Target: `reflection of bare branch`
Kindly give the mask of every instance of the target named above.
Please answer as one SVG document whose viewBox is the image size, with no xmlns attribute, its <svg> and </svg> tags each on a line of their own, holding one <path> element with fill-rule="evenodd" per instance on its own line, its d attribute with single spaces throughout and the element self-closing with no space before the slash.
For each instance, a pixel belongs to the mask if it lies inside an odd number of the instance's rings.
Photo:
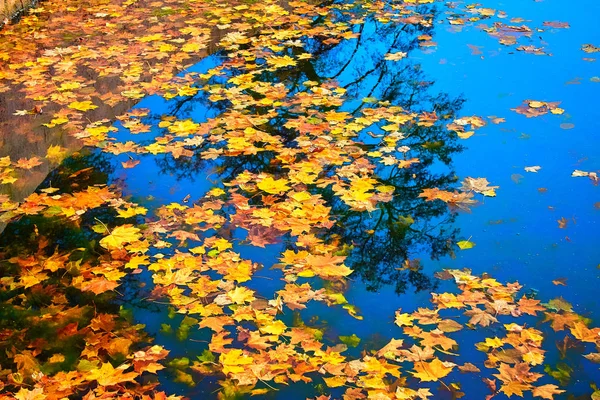
<svg viewBox="0 0 600 400">
<path fill-rule="evenodd" d="M 377 203 L 375 212 L 367 213 L 353 210 L 336 195 L 330 186 L 323 188 L 309 186 L 307 190 L 322 197 L 331 209 L 330 213 L 337 221 L 331 229 L 315 233 L 325 242 L 338 240 L 355 245 L 345 261 L 366 284 L 368 288 L 375 290 L 384 285 L 393 285 L 398 294 L 404 292 L 412 285 L 417 290 L 431 290 L 436 283 L 419 269 L 407 270 L 399 267 L 412 255 L 426 253 L 435 259 L 451 251 L 449 246 L 458 232 L 450 227 L 455 218 L 444 202 L 426 202 L 419 197 L 423 189 L 431 187 L 447 188 L 455 183 L 453 171 L 433 173 L 431 167 L 439 163 L 450 165 L 453 154 L 462 150 L 455 136 L 439 122 L 429 127 L 410 124 L 403 126 L 404 139 L 402 144 L 410 148 L 410 157 L 418 158 L 420 162 L 408 168 L 377 166 L 375 173 L 382 185 L 395 187 L 395 194 L 389 202 Z M 274 71 L 264 70 L 255 79 L 266 82 L 284 83 L 290 97 L 308 89 L 301 84 L 306 79 L 317 82 L 325 82 L 334 78 L 342 80 L 340 86 L 352 89 L 355 98 L 370 97 L 377 93 L 381 99 L 408 109 L 433 110 L 440 115 L 451 117 L 462 107 L 462 99 L 450 99 L 446 94 L 431 95 L 430 86 L 421 84 L 425 80 L 418 64 L 407 62 L 397 63 L 385 61 L 383 52 L 401 51 L 408 52 L 418 47 L 418 40 L 405 37 L 420 34 L 424 28 L 406 25 L 398 26 L 387 26 L 376 24 L 375 37 L 381 37 L 380 43 L 387 43 L 384 49 L 379 46 L 368 47 L 362 25 L 358 42 L 333 45 L 311 41 L 313 59 L 299 61 L 294 68 Z M 264 151 L 256 154 L 222 157 L 214 162 L 219 179 L 226 182 L 245 171 L 278 175 L 282 173 L 282 166 L 273 162 L 275 153 Z M 169 155 L 156 160 L 161 169 L 179 179 L 191 179 L 209 163 L 199 155 L 207 145 L 196 148 L 194 157 L 175 159 Z M 284 127 L 285 122 L 303 117 L 303 112 L 281 107 L 273 118 L 259 129 L 279 137 L 284 146 L 295 147 L 298 132 Z M 341 56 L 347 57 L 335 74 L 328 76 L 332 63 L 339 60 Z M 360 71 L 362 56 L 377 61 L 366 71 Z M 258 100 L 265 96 L 250 89 L 243 90 L 245 94 Z M 246 111 L 252 114 L 264 114 L 268 108 L 257 106 Z M 358 143 L 362 150 L 371 151 L 378 147 L 368 143 Z M 335 173 L 333 166 L 328 166 L 321 173 L 322 178 Z M 223 113 L 224 101 L 210 106 L 216 111 Z M 295 247 L 292 237 L 284 233 L 284 239 L 290 248 Z M 331 106 L 313 106 L 322 112 L 339 109 Z M 228 73 L 233 77 L 245 72 L 231 68 Z M 361 103 L 352 114 L 356 115 L 369 104 Z M 261 199 L 259 195 L 249 201 L 254 205 L 260 205 Z M 184 107 L 180 104 L 171 111 L 183 114 Z M 422 146 L 428 143 L 444 143 L 437 147 Z"/>
<path fill-rule="evenodd" d="M 348 58 L 348 60 L 337 73 L 330 77 L 328 78 L 331 79 L 335 79 L 341 75 L 351 63 L 353 59 L 360 47 L 362 40 L 362 34 L 364 30 L 364 24 L 360 26 L 359 31 L 359 36 L 356 42 L 356 46 L 351 54 Z"/>
</svg>

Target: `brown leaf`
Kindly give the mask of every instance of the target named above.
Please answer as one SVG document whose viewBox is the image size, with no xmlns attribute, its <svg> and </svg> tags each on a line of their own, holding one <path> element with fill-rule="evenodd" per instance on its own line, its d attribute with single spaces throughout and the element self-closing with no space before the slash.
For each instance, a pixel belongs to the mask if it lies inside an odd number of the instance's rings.
<svg viewBox="0 0 600 400">
<path fill-rule="evenodd" d="M 140 160 L 137 160 L 131 159 L 121 163 L 123 167 L 123 168 L 128 169 L 133 168 L 136 166 L 140 163 Z"/>
<path fill-rule="evenodd" d="M 441 320 L 438 324 L 438 329 L 444 332 L 450 333 L 451 332 L 455 332 L 460 330 L 464 327 L 461 324 L 453 320 L 449 319 Z"/>
<path fill-rule="evenodd" d="M 554 285 L 559 285 L 566 286 L 566 284 L 567 278 L 558 278 L 554 280 L 553 279 L 552 282 Z"/>
<path fill-rule="evenodd" d="M 558 386 L 551 384 L 547 384 L 542 386 L 536 387 L 533 390 L 533 395 L 536 397 L 540 397 L 545 399 L 552 400 L 554 395 L 564 393 L 565 391 L 558 388 Z"/>
<path fill-rule="evenodd" d="M 478 367 L 471 363 L 465 363 L 465 364 L 461 366 L 459 364 L 458 368 L 461 372 L 465 373 L 472 372 L 476 373 L 481 371 Z"/>
<path fill-rule="evenodd" d="M 560 218 L 562 219 L 557 220 L 559 228 L 562 229 L 566 229 L 568 222 L 568 220 L 564 217 Z"/>
<path fill-rule="evenodd" d="M 471 317 L 469 321 L 470 324 L 479 325 L 486 327 L 490 325 L 491 323 L 498 322 L 497 318 L 487 312 L 476 307 L 472 309 L 465 312 L 464 314 Z"/>
</svg>

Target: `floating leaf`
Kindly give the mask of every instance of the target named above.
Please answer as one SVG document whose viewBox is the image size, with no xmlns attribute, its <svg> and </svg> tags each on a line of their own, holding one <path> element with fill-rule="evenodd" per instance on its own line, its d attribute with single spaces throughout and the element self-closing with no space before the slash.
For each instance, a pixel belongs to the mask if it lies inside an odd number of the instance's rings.
<svg viewBox="0 0 600 400">
<path fill-rule="evenodd" d="M 361 339 L 355 334 L 350 335 L 352 336 L 339 336 L 340 341 L 345 344 L 351 347 L 357 347 L 360 343 Z"/>
<path fill-rule="evenodd" d="M 422 361 L 415 363 L 414 372 L 411 372 L 414 376 L 425 382 L 432 381 L 437 381 L 442 378 L 448 375 L 456 364 L 449 362 L 443 362 L 436 358 L 430 362 L 426 362 Z"/>
<path fill-rule="evenodd" d="M 541 168 L 540 166 L 530 166 L 528 167 L 524 167 L 524 170 L 527 172 L 537 173 Z"/>
<path fill-rule="evenodd" d="M 105 237 L 99 242 L 102 247 L 109 249 L 122 248 L 125 243 L 131 243 L 136 241 L 141 238 L 140 229 L 130 225 L 122 225 L 124 226 L 119 226 L 113 229 L 108 236 Z"/>
<path fill-rule="evenodd" d="M 77 101 L 71 102 L 68 106 L 69 108 L 81 111 L 85 111 L 92 110 L 98 108 L 98 106 L 94 105 L 91 101 L 87 100 L 85 101 Z"/>
<path fill-rule="evenodd" d="M 457 242 L 457 244 L 461 250 L 471 249 L 471 248 L 475 247 L 476 244 L 473 242 L 469 240 L 465 240 Z"/>
</svg>

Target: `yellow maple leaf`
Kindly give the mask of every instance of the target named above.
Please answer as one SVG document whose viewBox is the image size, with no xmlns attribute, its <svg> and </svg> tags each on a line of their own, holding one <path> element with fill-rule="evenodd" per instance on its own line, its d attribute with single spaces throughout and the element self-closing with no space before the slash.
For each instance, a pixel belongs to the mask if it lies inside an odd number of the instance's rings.
<svg viewBox="0 0 600 400">
<path fill-rule="evenodd" d="M 467 241 L 461 241 L 457 242 L 457 244 L 461 250 L 470 249 L 474 247 L 475 245 L 475 243 L 469 240 L 465 240 Z"/>
<path fill-rule="evenodd" d="M 443 362 L 436 358 L 433 361 L 429 362 L 420 361 L 415 363 L 415 371 L 411 373 L 422 381 L 436 381 L 448 375 L 456 364 L 449 362 Z"/>
<path fill-rule="evenodd" d="M 288 66 L 294 66 L 296 65 L 296 61 L 287 55 L 282 57 L 274 56 L 267 59 L 267 64 L 275 68 L 280 68 Z"/>
<path fill-rule="evenodd" d="M 110 363 L 103 363 L 101 369 L 95 369 L 90 371 L 86 378 L 90 381 L 96 380 L 100 386 L 112 386 L 123 382 L 132 381 L 139 375 L 137 372 L 132 372 L 124 373 L 123 370 L 129 368 L 128 364 L 124 364 L 115 369 Z"/>
<path fill-rule="evenodd" d="M 124 90 L 126 91 L 122 91 L 121 94 L 123 97 L 135 99 L 140 99 L 144 97 L 145 95 L 146 94 L 142 92 L 137 90 Z"/>
<path fill-rule="evenodd" d="M 78 82 L 63 82 L 58 89 L 60 91 L 69 91 L 75 89 L 77 89 L 81 87 L 81 84 Z"/>
<path fill-rule="evenodd" d="M 244 287 L 239 286 L 232 290 L 227 293 L 230 298 L 234 303 L 239 304 L 243 304 L 246 302 L 252 302 L 255 298 L 253 294 L 253 291 Z"/>
<path fill-rule="evenodd" d="M 80 111 L 86 111 L 98 108 L 98 106 L 94 105 L 91 101 L 87 100 L 86 101 L 78 102 L 80 101 L 71 102 L 68 106 L 69 108 L 74 109 Z"/>
<path fill-rule="evenodd" d="M 270 194 L 278 194 L 286 191 L 290 189 L 287 183 L 289 182 L 285 179 L 278 179 L 276 180 L 271 177 L 266 177 L 260 181 L 257 185 L 258 188 L 263 191 Z"/>
<path fill-rule="evenodd" d="M 523 398 L 523 391 L 531 390 L 532 386 L 531 385 L 516 381 L 515 381 L 505 383 L 501 386 L 500 391 L 504 393 L 506 396 L 511 397 L 512 395 L 516 395 Z"/>
<path fill-rule="evenodd" d="M 348 379 L 344 376 L 335 376 L 327 378 L 325 376 L 323 379 L 328 387 L 330 388 L 334 388 L 344 386 L 347 380 Z"/>
<path fill-rule="evenodd" d="M 63 123 L 69 122 L 69 119 L 65 117 L 56 117 L 58 118 L 54 118 L 48 123 L 41 124 L 44 126 L 49 127 L 47 128 L 52 128 L 58 125 L 65 124 Z"/>
<path fill-rule="evenodd" d="M 395 323 L 399 326 L 413 326 L 413 322 L 412 322 L 414 318 L 413 316 L 407 313 L 396 313 Z"/>
<path fill-rule="evenodd" d="M 146 208 L 142 207 L 128 207 L 127 209 L 123 210 L 119 209 L 117 210 L 119 217 L 124 218 L 128 218 L 132 217 L 136 215 L 144 215 L 146 214 L 148 210 Z"/>
<path fill-rule="evenodd" d="M 65 158 L 67 153 L 67 149 L 62 147 L 58 145 L 52 145 L 48 148 L 46 157 L 49 161 L 53 163 L 60 164 L 64 158 Z"/>
<path fill-rule="evenodd" d="M 531 351 L 529 352 L 524 354 L 523 356 L 523 360 L 528 363 L 532 365 L 540 365 L 542 364 L 544 360 L 544 356 L 542 353 L 538 352 Z"/>
<path fill-rule="evenodd" d="M 131 257 L 131 258 L 125 265 L 125 269 L 136 269 L 141 265 L 145 265 L 149 264 L 148 257 L 149 256 L 143 255 L 138 255 Z"/>
<path fill-rule="evenodd" d="M 47 360 L 50 363 L 60 363 L 64 362 L 65 358 L 65 356 L 61 354 L 55 354 Z"/>
<path fill-rule="evenodd" d="M 141 238 L 140 230 L 137 228 L 130 225 L 125 225 L 114 228 L 109 235 L 100 240 L 99 244 L 103 247 L 109 250 L 122 248 L 124 243 L 129 243 L 137 241 Z"/>
<path fill-rule="evenodd" d="M 240 283 L 247 281 L 251 279 L 252 269 L 252 265 L 246 261 L 242 261 L 234 267 L 228 268 L 226 276 L 225 274 L 224 279 L 229 280 L 234 280 Z"/>
<path fill-rule="evenodd" d="M 23 275 L 20 277 L 20 281 L 24 288 L 28 288 L 34 286 L 48 278 L 48 275 L 47 275 L 43 273 L 36 273 L 38 274 L 27 275 Z"/>
<path fill-rule="evenodd" d="M 275 321 L 269 324 L 262 326 L 260 329 L 261 332 L 273 335 L 281 335 L 287 328 L 287 327 L 282 321 L 278 320 Z"/>
<path fill-rule="evenodd" d="M 243 354 L 243 350 L 235 349 L 221 355 L 219 359 L 220 362 L 223 366 L 223 374 L 234 373 L 239 373 L 245 370 L 241 365 L 247 365 L 252 364 L 253 358 Z"/>
<path fill-rule="evenodd" d="M 169 132 L 174 134 L 178 136 L 187 136 L 191 134 L 196 133 L 199 129 L 200 125 L 195 123 L 189 119 L 184 120 L 180 120 L 176 121 L 168 127 Z"/>
<path fill-rule="evenodd" d="M 215 249 L 219 252 L 232 248 L 233 245 L 227 240 L 223 238 L 218 238 L 220 239 L 215 240 L 211 247 Z"/>
<path fill-rule="evenodd" d="M 500 338 L 496 337 L 492 338 L 486 338 L 485 340 L 485 344 L 487 347 L 496 348 L 502 347 L 504 343 L 503 342 Z"/>
</svg>

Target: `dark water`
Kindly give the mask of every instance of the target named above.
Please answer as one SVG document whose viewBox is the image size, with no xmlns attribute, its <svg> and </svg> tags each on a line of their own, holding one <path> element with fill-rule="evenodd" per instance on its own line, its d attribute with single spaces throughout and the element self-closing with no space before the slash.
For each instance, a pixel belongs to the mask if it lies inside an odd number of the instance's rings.
<svg viewBox="0 0 600 400">
<path fill-rule="evenodd" d="M 358 215 L 339 208 L 345 229 L 339 232 L 347 242 L 356 244 L 346 263 L 355 271 L 344 295 L 364 319 L 358 320 L 341 308 L 314 304 L 296 315 L 290 312 L 281 318 L 291 325 L 298 318 L 326 328 L 326 340 L 355 334 L 363 340 L 358 348 L 348 350 L 348 354 L 358 356 L 362 347 L 377 348 L 400 333 L 393 323 L 394 312 L 400 308 L 409 312 L 429 303 L 430 291 L 450 288 L 432 275 L 443 268 L 471 268 L 476 275 L 486 271 L 501 282 L 517 281 L 543 301 L 561 296 L 573 303 L 576 312 L 600 322 L 600 310 L 597 293 L 600 274 L 600 206 L 600 188 L 586 177 L 571 177 L 573 170 L 596 171 L 600 169 L 598 96 L 600 63 L 582 60 L 595 57 L 580 50 L 584 43 L 600 44 L 600 32 L 597 28 L 600 3 L 588 0 L 570 4 L 555 0 L 537 1 L 487 2 L 486 7 L 505 10 L 509 18 L 522 17 L 530 27 L 541 27 L 544 21 L 568 21 L 570 29 L 550 28 L 535 32 L 531 42 L 553 55 L 532 55 L 501 44 L 478 26 L 439 24 L 429 33 L 438 46 L 419 48 L 413 36 L 398 36 L 401 28 L 367 21 L 358 44 L 355 39 L 332 47 L 310 42 L 320 55 L 285 75 L 272 77 L 286 84 L 335 77 L 354 100 L 344 104 L 344 111 L 353 112 L 365 97 L 378 97 L 417 111 L 435 109 L 440 115 L 500 117 L 506 122 L 486 125 L 465 141 L 441 127 L 417 130 L 407 139 L 423 162 L 414 187 L 412 173 L 399 172 L 393 180 L 402 195 L 382 217 L 399 220 L 410 216 L 418 222 L 408 230 L 392 229 L 376 221 L 377 215 Z M 132 170 L 120 166 L 129 158 L 90 150 L 88 155 L 65 161 L 64 170 L 71 164 L 96 167 L 98 183 L 119 183 L 127 197 L 152 211 L 157 207 L 188 198 L 193 202 L 222 181 L 246 169 L 261 171 L 261 157 L 208 161 L 196 157 L 175 159 L 170 156 L 139 155 L 141 163 Z M 151 109 L 144 122 L 153 125 L 152 132 L 135 136 L 117 122 L 116 140 L 147 144 L 164 132 L 157 125 L 159 116 L 170 115 L 200 123 L 221 114 L 224 110 L 201 93 L 190 99 L 145 98 L 135 107 Z M 167 306 L 144 304 L 129 293 L 134 319 L 145 324 L 148 332 L 175 357 L 196 357 L 206 348 L 207 330 L 192 332 L 184 342 L 160 327 L 165 323 L 177 325 L 179 319 L 169 319 Z M 423 202 L 417 195 L 425 187 L 459 187 L 458 181 L 466 177 L 484 177 L 499 187 L 496 197 L 487 197 L 469 212 L 454 212 L 440 202 Z M 285 242 L 260 248 L 244 244 L 245 230 L 233 230 L 234 251 L 265 266 L 247 286 L 269 299 L 281 287 L 280 272 L 270 269 L 286 246 Z M 526 100 L 560 101 L 565 114 L 527 118 L 510 110 Z M 206 378 L 193 388 L 174 382 L 167 371 L 165 389 L 196 398 L 211 398 L 218 387 L 214 378 Z M 589 390 L 589 382 L 600 379 L 597 368 L 574 366 L 578 372 L 569 392 L 579 395 Z M 486 389 L 477 375 L 463 375 L 449 378 L 460 381 L 468 398 L 482 398 Z M 267 396 L 282 398 L 304 398 L 320 392 L 312 386 L 297 384 Z M 374 62 L 391 49 L 408 52 L 407 62 L 394 64 Z M 191 71 L 205 72 L 221 63 L 224 54 L 217 54 L 198 63 Z M 397 268 L 405 258 L 420 259 L 422 269 L 411 272 Z M 470 347 L 460 348 L 464 359 L 483 361 L 485 355 Z M 481 332 L 463 332 L 455 338 L 460 344 L 482 339 Z M 473 249 L 461 250 L 450 244 L 467 239 L 477 244 Z M 4 232 L 5 241 L 18 234 L 20 227 L 15 223 Z M 454 11 L 441 7 L 434 20 L 444 21 Z M 60 182 L 60 170 L 54 172 L 41 187 Z M 548 353 L 548 363 L 557 362 L 556 351 Z M 528 166 L 541 166 L 537 173 L 525 172 Z M 558 219 L 567 219 L 566 229 L 559 228 Z M 150 284 L 151 280 L 145 273 L 137 278 Z M 393 171 L 382 169 L 381 176 L 393 176 Z M 342 392 L 320 388 L 336 397 Z M 444 141 L 441 147 L 422 145 Z M 363 235 L 369 229 L 376 230 L 373 236 Z M 553 383 L 549 377 L 539 383 Z"/>
</svg>

